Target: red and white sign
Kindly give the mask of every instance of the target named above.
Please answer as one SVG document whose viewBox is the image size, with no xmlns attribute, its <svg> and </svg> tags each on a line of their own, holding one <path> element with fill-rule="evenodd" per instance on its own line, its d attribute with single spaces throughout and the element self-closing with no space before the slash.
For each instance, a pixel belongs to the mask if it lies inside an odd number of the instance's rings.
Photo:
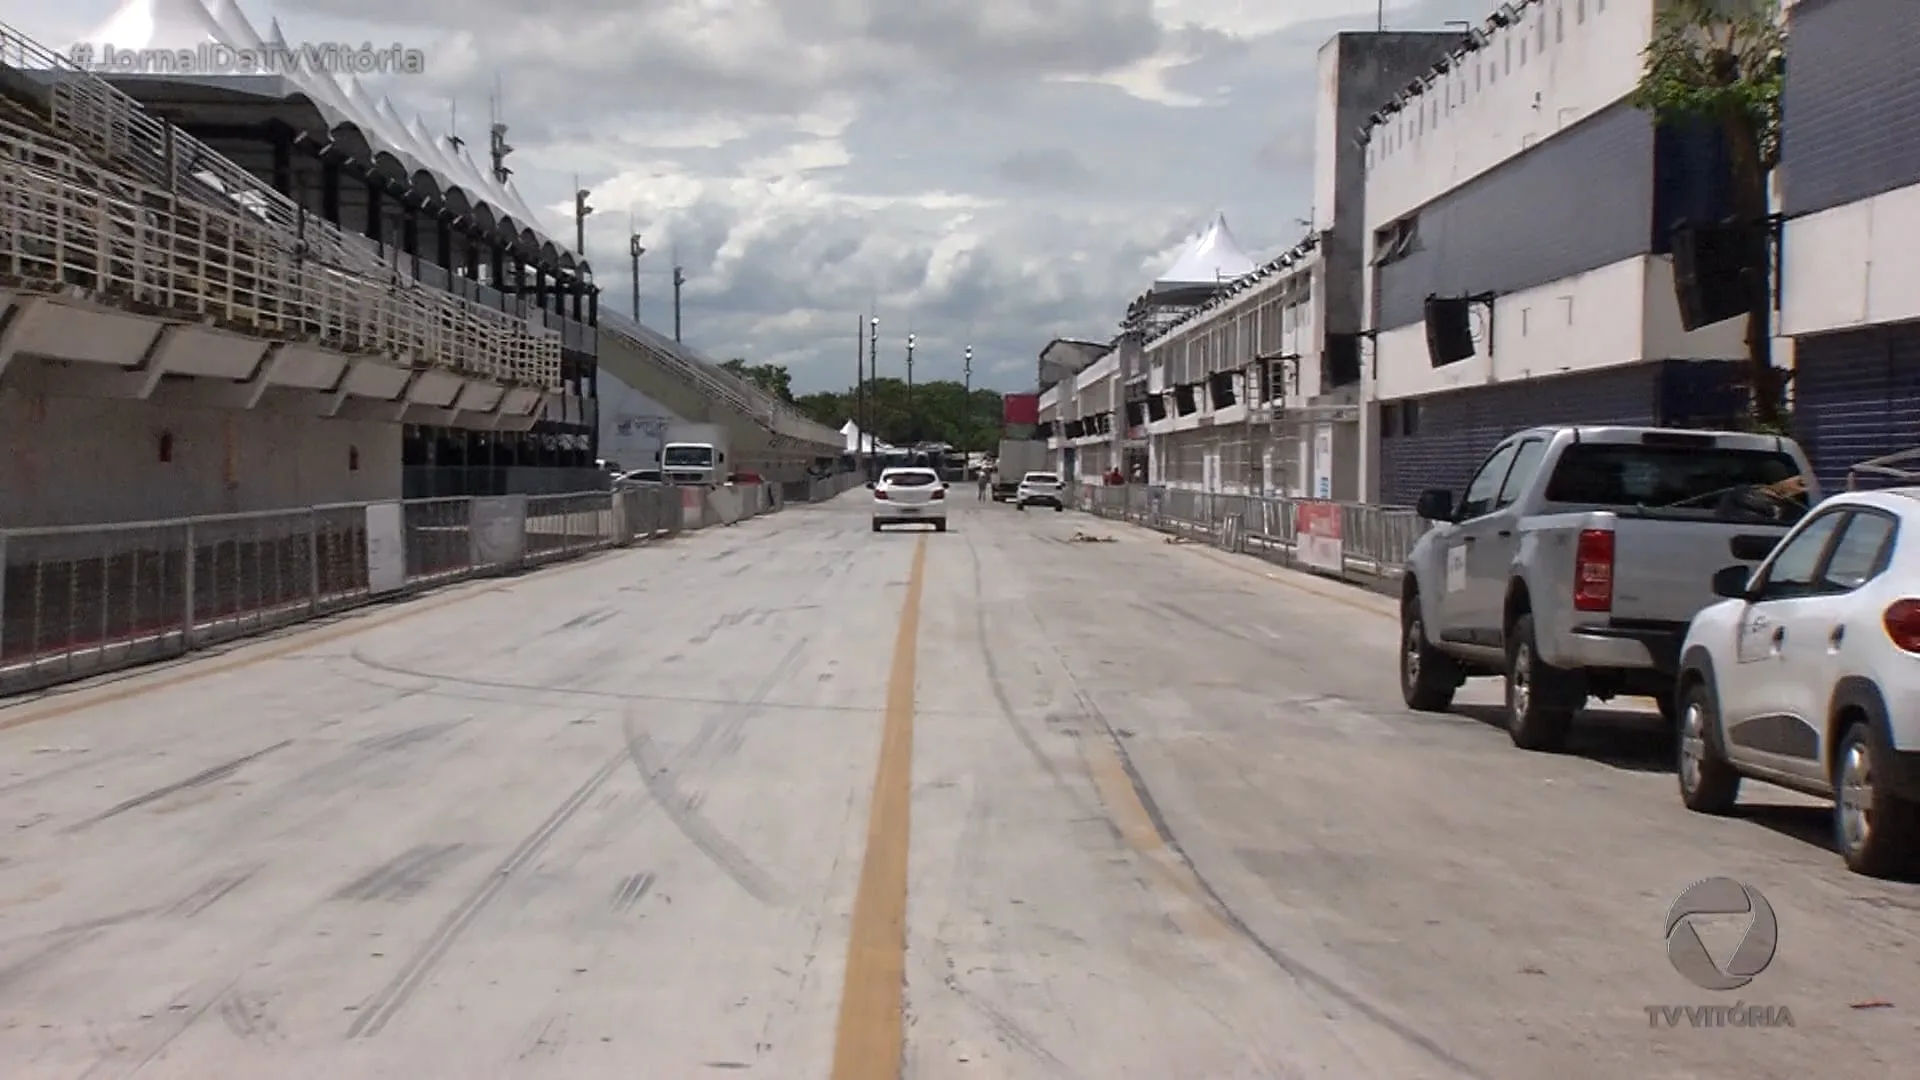
<svg viewBox="0 0 1920 1080">
<path fill-rule="evenodd" d="M 1338 573 L 1344 569 L 1342 534 L 1342 508 L 1338 503 L 1319 501 L 1298 503 L 1297 513 L 1296 556 L 1300 563 L 1313 568 Z"/>
</svg>

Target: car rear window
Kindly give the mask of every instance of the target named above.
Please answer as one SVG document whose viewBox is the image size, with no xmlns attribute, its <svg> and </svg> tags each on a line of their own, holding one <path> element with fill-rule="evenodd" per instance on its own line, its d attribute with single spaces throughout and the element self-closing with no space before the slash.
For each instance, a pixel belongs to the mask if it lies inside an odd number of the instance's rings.
<svg viewBox="0 0 1920 1080">
<path fill-rule="evenodd" d="M 1028 473 L 1024 479 L 1030 483 L 1034 483 L 1049 484 L 1058 483 L 1058 478 L 1056 474 L 1048 473 L 1036 473 Z"/>
<path fill-rule="evenodd" d="M 888 486 L 909 487 L 929 486 L 938 482 L 938 477 L 933 472 L 907 471 L 887 474 L 883 479 Z"/>
<path fill-rule="evenodd" d="M 1792 457 L 1782 452 L 1710 447 L 1661 446 L 1585 443 L 1565 448 L 1544 493 L 1547 502 L 1717 518 L 1730 521 L 1790 524 L 1805 516 L 1808 508 L 1806 481 Z"/>
</svg>

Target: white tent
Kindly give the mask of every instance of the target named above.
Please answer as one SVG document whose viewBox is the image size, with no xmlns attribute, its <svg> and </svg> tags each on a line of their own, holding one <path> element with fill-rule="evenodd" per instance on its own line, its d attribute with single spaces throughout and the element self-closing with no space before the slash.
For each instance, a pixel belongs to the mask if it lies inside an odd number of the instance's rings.
<svg viewBox="0 0 1920 1080">
<path fill-rule="evenodd" d="M 291 88 L 311 102 L 331 129 L 349 125 L 357 130 L 375 152 L 389 155 L 410 173 L 430 174 L 443 192 L 456 188 L 466 194 L 470 203 L 488 205 L 495 220 L 509 220 L 564 253 L 569 246 L 555 242 L 540 224 L 539 217 L 510 182 L 504 184 L 478 168 L 464 151 L 457 152 L 429 135 L 420 119 L 405 121 L 388 99 L 375 100 L 351 75 L 346 80 L 297 64 L 277 72 Z M 108 44 L 117 49 L 189 49 L 210 42 L 237 49 L 257 50 L 266 44 L 285 46 L 285 38 L 277 21 L 271 22 L 269 35 L 263 38 L 234 0 L 126 0 L 120 8 L 81 41 L 90 45 Z"/>
<path fill-rule="evenodd" d="M 1228 227 L 1224 213 L 1217 214 L 1212 222 L 1192 239 L 1165 272 L 1156 279 L 1153 286 L 1155 292 L 1186 290 L 1198 286 L 1217 287 L 1251 273 L 1256 269 L 1256 264 L 1241 246 Z"/>
<path fill-rule="evenodd" d="M 840 429 L 844 440 L 844 450 L 848 453 L 861 453 L 862 433 L 854 421 L 850 420 Z M 870 456 L 882 454 L 895 449 L 894 446 L 867 434 L 864 438 L 865 446 L 865 453 Z"/>
</svg>

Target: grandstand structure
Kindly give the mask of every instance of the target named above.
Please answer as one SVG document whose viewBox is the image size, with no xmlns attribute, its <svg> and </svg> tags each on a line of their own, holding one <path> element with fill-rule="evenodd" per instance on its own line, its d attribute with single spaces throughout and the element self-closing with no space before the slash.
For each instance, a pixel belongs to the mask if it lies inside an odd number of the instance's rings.
<svg viewBox="0 0 1920 1080">
<path fill-rule="evenodd" d="M 351 79 L 297 66 L 264 74 L 97 74 L 3 26 L 0 33 L 0 375 L 0 519 L 11 525 L 95 523 L 422 495 L 577 489 L 594 479 L 598 358 L 610 338 L 628 382 L 673 388 L 660 398 L 733 428 L 743 465 L 775 479 L 838 451 L 839 435 L 636 325 L 602 330 L 591 266 L 548 234 L 510 179 L 503 128 L 496 126 L 491 167 L 481 168 L 459 138 L 436 135 Z M 94 36 L 120 48 L 285 47 L 277 23 L 262 36 L 230 0 L 134 0 Z"/>
</svg>

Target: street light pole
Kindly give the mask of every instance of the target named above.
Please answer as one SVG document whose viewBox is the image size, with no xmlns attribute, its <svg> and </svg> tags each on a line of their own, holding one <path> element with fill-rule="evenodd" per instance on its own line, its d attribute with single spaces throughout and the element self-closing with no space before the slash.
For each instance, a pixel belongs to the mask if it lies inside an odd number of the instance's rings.
<svg viewBox="0 0 1920 1080">
<path fill-rule="evenodd" d="M 856 439 L 853 451 L 857 468 L 862 467 L 865 433 L 861 426 L 864 422 L 865 378 L 866 319 L 862 317 L 856 320 L 856 364 L 855 407 L 852 421 L 856 428 Z"/>
<path fill-rule="evenodd" d="M 909 425 L 908 434 L 909 439 L 916 444 L 919 442 L 919 427 L 913 401 L 913 373 L 915 342 L 915 334 L 909 333 L 906 339 L 906 401 Z"/>
<path fill-rule="evenodd" d="M 636 323 L 640 321 L 640 294 L 639 269 L 641 257 L 647 252 L 641 241 L 642 237 L 636 232 L 630 232 L 630 254 L 632 281 L 631 286 L 632 315 Z"/>
<path fill-rule="evenodd" d="M 964 425 L 961 432 L 963 440 L 962 452 L 971 452 L 970 440 L 972 416 L 971 383 L 973 352 L 971 345 L 967 345 L 964 350 L 963 359 L 963 405 L 962 416 Z"/>
<path fill-rule="evenodd" d="M 868 356 L 869 366 L 868 377 L 877 380 L 877 358 L 878 332 L 880 321 L 877 315 L 871 318 L 869 324 Z M 861 422 L 863 448 L 870 458 L 873 437 L 868 425 L 871 418 L 869 414 L 870 410 L 863 390 L 861 407 L 863 415 Z M 872 476 L 871 464 L 869 461 L 868 472 Z"/>
</svg>

